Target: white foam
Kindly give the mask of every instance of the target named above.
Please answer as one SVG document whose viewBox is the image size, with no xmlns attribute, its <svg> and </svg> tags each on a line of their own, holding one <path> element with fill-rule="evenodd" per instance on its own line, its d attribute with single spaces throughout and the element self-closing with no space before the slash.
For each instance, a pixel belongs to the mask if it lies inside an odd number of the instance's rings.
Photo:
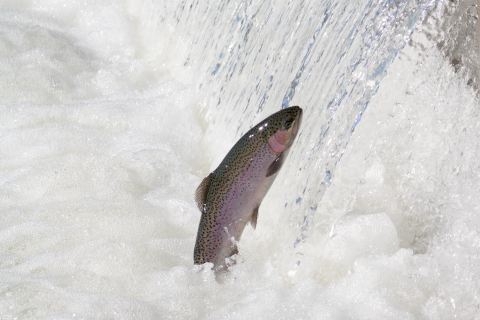
<svg viewBox="0 0 480 320">
<path fill-rule="evenodd" d="M 42 1 L 6 4 L 17 11 L 1 12 L 0 39 L 3 43 L 0 64 L 0 138 L 0 315 L 6 319 L 155 319 L 162 318 L 363 319 L 474 319 L 478 312 L 480 221 L 478 217 L 478 97 L 420 32 L 395 61 L 354 134 L 330 186 L 318 206 L 317 215 L 329 216 L 333 225 L 314 224 L 306 242 L 298 244 L 295 256 L 291 240 L 297 233 L 296 224 L 275 210 L 285 203 L 270 194 L 261 208 L 256 232 L 248 227 L 242 238 L 238 263 L 227 273 L 215 278 L 210 265 L 193 266 L 192 255 L 200 214 L 193 201 L 193 192 L 211 166 L 209 159 L 221 157 L 203 141 L 205 132 L 198 106 L 203 104 L 190 86 L 174 80 L 167 67 L 157 63 L 169 55 L 160 47 L 167 42 L 150 29 L 149 21 L 140 21 L 146 5 L 132 1 L 113 5 L 108 2 Z M 291 176 L 280 182 L 285 189 L 297 177 Z M 189 79 L 183 73 L 175 79 Z M 174 61 L 171 70 L 179 70 Z M 421 43 L 426 49 L 415 49 Z M 227 142 L 220 148 L 228 150 Z"/>
</svg>

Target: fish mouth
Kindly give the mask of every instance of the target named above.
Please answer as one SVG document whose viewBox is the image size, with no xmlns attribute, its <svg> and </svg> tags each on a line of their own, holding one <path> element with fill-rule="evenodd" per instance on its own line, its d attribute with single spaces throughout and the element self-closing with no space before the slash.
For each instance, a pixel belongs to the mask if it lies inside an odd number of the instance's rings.
<svg viewBox="0 0 480 320">
<path fill-rule="evenodd" d="M 303 110 L 299 107 L 298 106 L 299 110 L 293 125 L 292 134 L 293 138 L 295 138 L 300 128 L 303 116 Z"/>
</svg>

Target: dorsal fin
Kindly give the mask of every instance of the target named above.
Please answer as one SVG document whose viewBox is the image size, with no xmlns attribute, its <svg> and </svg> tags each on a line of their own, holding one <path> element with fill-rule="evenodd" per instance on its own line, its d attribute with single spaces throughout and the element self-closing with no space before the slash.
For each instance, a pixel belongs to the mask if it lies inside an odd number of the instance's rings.
<svg viewBox="0 0 480 320">
<path fill-rule="evenodd" d="M 211 172 L 210 174 L 205 177 L 201 183 L 197 188 L 195 194 L 195 201 L 197 205 L 197 206 L 202 213 L 204 212 L 204 205 L 206 201 L 206 195 L 207 195 L 211 180 L 213 176 L 214 172 Z"/>
<path fill-rule="evenodd" d="M 254 230 L 256 229 L 256 227 L 258 215 L 259 206 L 257 206 L 254 210 L 250 220 L 250 223 Z"/>
</svg>

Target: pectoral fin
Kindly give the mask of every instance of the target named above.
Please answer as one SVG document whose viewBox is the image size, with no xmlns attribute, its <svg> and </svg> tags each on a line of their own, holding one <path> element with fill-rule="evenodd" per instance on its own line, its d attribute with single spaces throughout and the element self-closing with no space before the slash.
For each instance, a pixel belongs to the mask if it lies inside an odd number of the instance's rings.
<svg viewBox="0 0 480 320">
<path fill-rule="evenodd" d="M 195 194 L 195 201 L 197 205 L 197 206 L 202 213 L 204 212 L 204 206 L 206 202 L 206 198 L 209 188 L 214 172 L 212 172 L 204 178 L 200 185 L 197 188 Z"/>
<path fill-rule="evenodd" d="M 281 168 L 282 167 L 288 153 L 287 152 L 283 152 L 269 167 L 267 171 L 266 177 L 268 177 L 272 175 L 277 173 Z"/>
<path fill-rule="evenodd" d="M 253 212 L 253 213 L 251 217 L 250 223 L 254 230 L 256 229 L 257 220 L 258 216 L 258 211 L 259 207 L 256 207 Z"/>
</svg>

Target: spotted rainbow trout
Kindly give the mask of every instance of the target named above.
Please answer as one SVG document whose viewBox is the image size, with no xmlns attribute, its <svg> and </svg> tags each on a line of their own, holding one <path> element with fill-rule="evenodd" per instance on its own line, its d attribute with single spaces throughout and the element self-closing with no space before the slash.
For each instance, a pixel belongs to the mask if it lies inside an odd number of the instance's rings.
<svg viewBox="0 0 480 320">
<path fill-rule="evenodd" d="M 238 242 L 247 223 L 250 222 L 254 230 L 257 222 L 259 206 L 276 177 L 284 162 L 299 130 L 302 118 L 302 109 L 296 106 L 284 109 L 266 118 L 246 133 L 233 147 L 218 167 L 203 180 L 196 190 L 195 197 L 196 203 L 202 214 L 198 230 L 194 253 L 194 263 L 199 265 L 209 261 L 214 264 L 215 271 L 225 268 L 225 259 L 239 252 L 235 243 Z"/>
</svg>

